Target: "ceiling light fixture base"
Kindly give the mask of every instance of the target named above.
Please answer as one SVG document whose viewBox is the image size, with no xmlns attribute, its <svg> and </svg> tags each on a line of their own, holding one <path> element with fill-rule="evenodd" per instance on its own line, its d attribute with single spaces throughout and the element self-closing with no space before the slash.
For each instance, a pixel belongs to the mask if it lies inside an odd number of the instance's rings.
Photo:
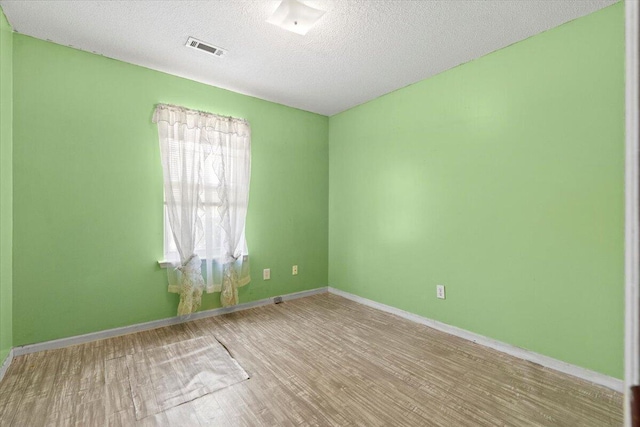
<svg viewBox="0 0 640 427">
<path fill-rule="evenodd" d="M 325 13 L 325 11 L 307 5 L 297 0 L 283 0 L 267 22 L 289 31 L 302 35 L 304 35 L 316 24 Z"/>
</svg>

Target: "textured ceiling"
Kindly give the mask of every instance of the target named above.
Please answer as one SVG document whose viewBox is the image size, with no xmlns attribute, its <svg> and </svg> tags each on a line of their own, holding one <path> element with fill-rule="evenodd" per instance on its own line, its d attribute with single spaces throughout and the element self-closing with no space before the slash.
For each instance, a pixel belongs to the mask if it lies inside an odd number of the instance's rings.
<svg viewBox="0 0 640 427">
<path fill-rule="evenodd" d="M 15 30 L 21 33 L 103 55 L 290 106 L 326 115 L 332 115 L 496 50 L 614 3 L 616 0 L 413 0 L 340 0 L 304 1 L 309 5 L 327 10 L 317 25 L 304 36 L 288 32 L 265 22 L 280 2 L 267 0 L 193 1 L 22 1 L 0 0 L 0 4 Z M 225 58 L 217 58 L 184 46 L 189 35 L 228 50 Z"/>
</svg>

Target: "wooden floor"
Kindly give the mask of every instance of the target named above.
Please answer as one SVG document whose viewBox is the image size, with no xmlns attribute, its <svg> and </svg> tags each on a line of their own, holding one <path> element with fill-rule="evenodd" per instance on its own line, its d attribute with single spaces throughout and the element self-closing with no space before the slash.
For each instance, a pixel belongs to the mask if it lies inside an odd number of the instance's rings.
<svg viewBox="0 0 640 427">
<path fill-rule="evenodd" d="M 117 425 L 228 426 L 348 426 L 352 425 L 373 426 L 605 426 L 622 424 L 622 395 L 612 391 L 370 308 L 329 293 L 174 326 L 15 358 L 0 387 L 0 426 L 78 425 L 85 426 Z M 250 379 L 136 422 L 124 356 L 156 347 L 212 334 L 224 344 L 249 375 Z"/>
</svg>

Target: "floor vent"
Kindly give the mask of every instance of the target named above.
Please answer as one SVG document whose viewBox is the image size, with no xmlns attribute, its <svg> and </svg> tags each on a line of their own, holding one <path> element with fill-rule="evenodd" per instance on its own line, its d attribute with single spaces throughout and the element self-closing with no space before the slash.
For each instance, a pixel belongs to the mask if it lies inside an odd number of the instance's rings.
<svg viewBox="0 0 640 427">
<path fill-rule="evenodd" d="M 226 55 L 227 51 L 219 47 L 203 42 L 192 37 L 189 37 L 185 46 L 195 49 L 208 53 L 216 57 L 221 57 Z"/>
</svg>

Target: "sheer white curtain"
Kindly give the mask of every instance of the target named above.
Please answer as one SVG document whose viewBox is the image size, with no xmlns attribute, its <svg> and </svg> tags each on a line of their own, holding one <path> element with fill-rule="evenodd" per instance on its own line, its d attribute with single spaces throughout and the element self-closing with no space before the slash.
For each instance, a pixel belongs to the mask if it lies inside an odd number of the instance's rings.
<svg viewBox="0 0 640 427">
<path fill-rule="evenodd" d="M 221 302 L 223 306 L 238 304 L 237 288 L 249 284 L 249 261 L 244 229 L 248 203 L 250 173 L 251 129 L 245 120 L 221 116 L 164 104 L 159 104 L 154 112 L 153 121 L 158 127 L 164 179 L 166 214 L 165 232 L 171 232 L 165 243 L 165 258 L 178 265 L 175 271 L 169 271 L 170 281 L 169 291 L 181 294 L 178 315 L 193 313 L 199 308 L 203 291 L 210 292 L 221 292 Z"/>
</svg>

